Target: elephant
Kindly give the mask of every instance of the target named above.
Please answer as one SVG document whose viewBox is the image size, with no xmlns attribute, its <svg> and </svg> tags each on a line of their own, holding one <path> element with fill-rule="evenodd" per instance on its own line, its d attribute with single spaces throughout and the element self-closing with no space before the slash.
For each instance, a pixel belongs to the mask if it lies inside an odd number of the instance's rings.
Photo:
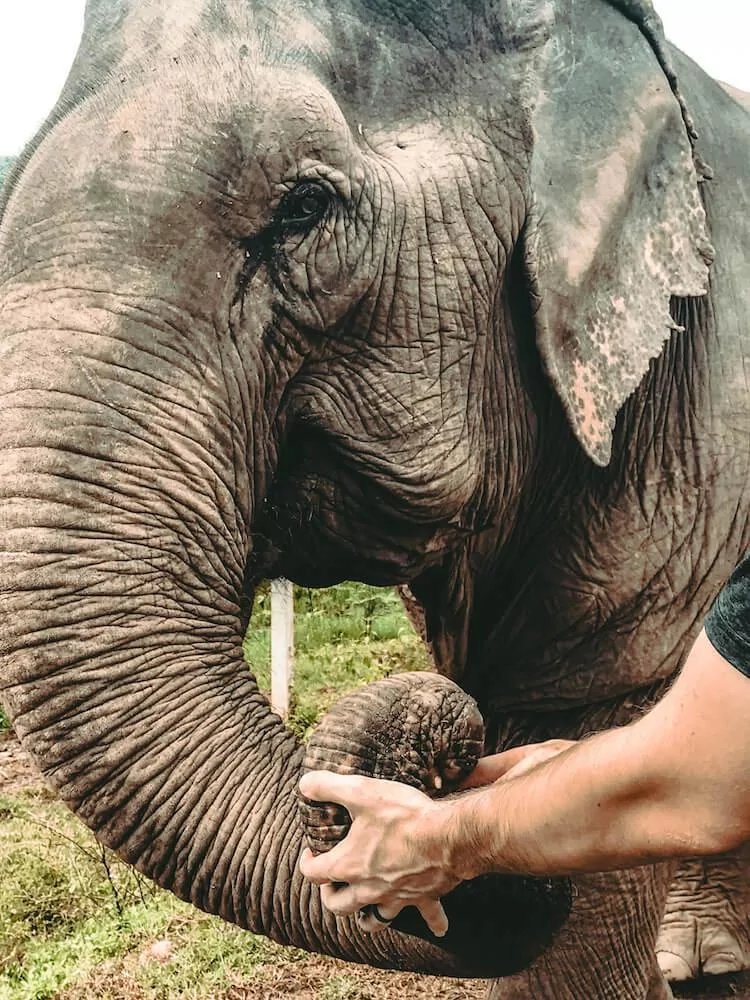
<svg viewBox="0 0 750 1000">
<path fill-rule="evenodd" d="M 750 117 L 741 103 L 668 42 L 648 0 L 90 0 L 81 46 L 57 106 L 7 178 L 0 207 L 1 693 L 17 732 L 63 800 L 109 845 L 153 880 L 208 911 L 286 943 L 376 965 L 450 975 L 495 975 L 492 1000 L 662 1000 L 672 994 L 665 978 L 740 971 L 749 964 L 746 857 L 688 863 L 671 894 L 672 865 L 576 879 L 572 894 L 533 880 L 502 880 L 480 912 L 489 932 L 484 962 L 459 937 L 437 942 L 420 926 L 368 935 L 353 920 L 335 921 L 296 870 L 303 839 L 296 809 L 302 749 L 270 708 L 242 661 L 242 641 L 259 581 L 281 575 L 312 588 L 350 579 L 406 588 L 420 609 L 437 671 L 460 684 L 483 711 L 487 750 L 628 723 L 669 685 L 718 590 L 750 544 L 750 280 Z"/>
</svg>

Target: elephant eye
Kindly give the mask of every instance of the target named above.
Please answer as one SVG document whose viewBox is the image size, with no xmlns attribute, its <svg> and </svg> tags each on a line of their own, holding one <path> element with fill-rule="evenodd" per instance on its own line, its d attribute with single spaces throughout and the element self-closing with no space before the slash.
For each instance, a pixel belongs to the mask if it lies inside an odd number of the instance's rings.
<svg viewBox="0 0 750 1000">
<path fill-rule="evenodd" d="M 331 195 L 325 187 L 315 181 L 305 181 L 296 186 L 282 198 L 277 213 L 278 222 L 286 233 L 302 233 L 307 231 L 324 218 L 330 207 L 332 199 Z"/>
</svg>

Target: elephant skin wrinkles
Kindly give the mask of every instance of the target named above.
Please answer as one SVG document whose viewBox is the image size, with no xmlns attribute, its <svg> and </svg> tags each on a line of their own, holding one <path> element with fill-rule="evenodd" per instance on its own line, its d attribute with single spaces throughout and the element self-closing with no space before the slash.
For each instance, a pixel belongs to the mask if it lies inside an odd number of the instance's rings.
<svg viewBox="0 0 750 1000">
<path fill-rule="evenodd" d="M 743 106 L 665 41 L 648 0 L 386 2 L 382 1 L 90 0 L 80 53 L 55 110 L 14 168 L 0 206 L 0 483 L 4 515 L 0 549 L 2 693 L 21 737 L 61 795 L 122 856 L 196 905 L 284 942 L 376 965 L 464 975 L 483 974 L 459 948 L 395 930 L 368 937 L 351 921 L 335 922 L 295 869 L 302 843 L 295 793 L 303 754 L 242 665 L 241 641 L 259 580 L 278 573 L 316 587 L 349 578 L 410 586 L 438 667 L 476 699 L 487 721 L 488 747 L 589 731 L 609 718 L 624 723 L 672 678 L 715 594 L 750 542 L 748 221 L 750 120 Z M 583 880 L 556 943 L 548 943 L 568 913 L 543 885 L 510 880 L 486 918 L 497 925 L 496 1000 L 550 995 L 625 1000 L 668 996 L 653 950 L 672 873 L 659 869 Z M 670 936 L 691 971 L 716 967 L 707 940 L 696 948 Z M 520 943 L 504 932 L 521 914 L 538 928 Z M 728 962 L 742 968 L 744 940 Z"/>
</svg>

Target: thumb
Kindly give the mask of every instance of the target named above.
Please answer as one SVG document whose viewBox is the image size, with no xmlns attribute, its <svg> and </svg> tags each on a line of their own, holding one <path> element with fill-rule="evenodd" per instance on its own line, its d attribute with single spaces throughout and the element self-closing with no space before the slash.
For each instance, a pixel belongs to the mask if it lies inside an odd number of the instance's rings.
<svg viewBox="0 0 750 1000">
<path fill-rule="evenodd" d="M 519 746 L 500 753 L 481 758 L 473 772 L 464 779 L 459 786 L 460 790 L 466 790 L 495 782 L 501 778 L 518 776 L 575 745 L 575 741 L 553 739 L 544 742 Z"/>
<path fill-rule="evenodd" d="M 551 740 L 537 746 L 506 773 L 505 777 L 516 778 L 530 771 L 574 746 L 575 741 L 557 740 Z"/>
</svg>

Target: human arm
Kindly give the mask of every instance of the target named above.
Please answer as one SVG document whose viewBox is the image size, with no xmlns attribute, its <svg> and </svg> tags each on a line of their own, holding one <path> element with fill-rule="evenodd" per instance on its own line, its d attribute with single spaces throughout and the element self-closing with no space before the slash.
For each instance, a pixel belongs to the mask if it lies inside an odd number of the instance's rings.
<svg viewBox="0 0 750 1000">
<path fill-rule="evenodd" d="M 630 867 L 666 858 L 716 853 L 728 850 L 750 837 L 750 680 L 722 657 L 702 632 L 672 689 L 648 714 L 629 726 L 602 733 L 569 748 L 517 777 L 512 776 L 455 800 L 447 820 L 449 842 L 462 845 L 453 850 L 471 859 L 465 877 L 487 870 L 560 874 Z"/>
<path fill-rule="evenodd" d="M 341 801 L 354 815 L 353 827 L 344 842 L 327 855 L 303 860 L 302 873 L 317 882 L 347 882 L 347 888 L 326 887 L 324 902 L 337 913 L 351 913 L 368 903 L 386 901 L 389 913 L 410 902 L 409 892 L 440 896 L 459 881 L 488 871 L 560 874 L 632 866 L 664 858 L 721 852 L 750 837 L 750 680 L 725 660 L 702 632 L 674 686 L 656 707 L 630 726 L 606 732 L 577 744 L 526 772 L 436 803 L 410 789 L 407 803 L 401 786 L 316 772 L 303 778 L 302 793 L 312 798 Z M 381 822 L 385 803 L 398 802 L 398 813 Z M 497 773 L 502 773 L 505 763 L 501 754 L 493 760 Z"/>
</svg>

